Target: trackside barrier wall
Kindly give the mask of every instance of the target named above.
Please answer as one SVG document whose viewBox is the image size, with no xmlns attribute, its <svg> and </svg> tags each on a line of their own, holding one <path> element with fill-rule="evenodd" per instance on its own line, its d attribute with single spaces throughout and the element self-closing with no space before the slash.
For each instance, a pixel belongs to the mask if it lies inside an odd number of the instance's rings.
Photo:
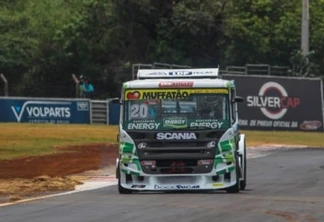
<svg viewBox="0 0 324 222">
<path fill-rule="evenodd" d="M 12 97 L 0 97 L 0 122 L 10 122 L 33 123 L 44 123 L 67 124 L 87 124 L 91 123 L 91 104 L 90 100 L 86 99 L 65 99 L 57 98 L 59 99 L 45 98 L 34 98 Z"/>
<path fill-rule="evenodd" d="M 236 82 L 237 90 L 237 94 L 245 99 L 245 102 L 239 104 L 239 109 L 240 127 L 243 129 L 256 130 L 324 131 L 323 121 L 324 117 L 323 86 L 323 82 L 319 79 L 292 78 L 256 76 L 223 75 L 223 79 L 231 79 Z M 85 124 L 98 124 L 115 125 L 119 124 L 120 104 L 113 104 L 110 99 L 104 100 L 72 99 L 30 98 L 0 97 L 0 122 L 58 123 Z"/>
<path fill-rule="evenodd" d="M 17 97 L 0 97 L 0 122 L 10 122 L 33 123 L 43 123 L 66 124 L 98 124 L 115 125 L 119 124 L 120 104 L 112 104 L 111 99 L 103 100 L 73 99 L 65 99 L 59 98 L 55 99 L 49 98 L 39 98 Z"/>
<path fill-rule="evenodd" d="M 117 125 L 119 124 L 120 112 L 120 106 L 119 104 L 115 104 L 110 101 L 108 102 L 109 110 L 109 125 Z"/>
<path fill-rule="evenodd" d="M 321 79 L 317 78 L 303 78 L 264 76 L 232 75 L 227 75 L 223 74 L 222 79 L 234 80 L 237 88 L 237 95 L 242 96 L 246 100 L 238 105 L 239 111 L 239 118 L 240 128 L 252 130 L 276 130 L 299 131 L 324 131 L 323 121 L 324 117 L 323 94 L 323 83 Z"/>
</svg>

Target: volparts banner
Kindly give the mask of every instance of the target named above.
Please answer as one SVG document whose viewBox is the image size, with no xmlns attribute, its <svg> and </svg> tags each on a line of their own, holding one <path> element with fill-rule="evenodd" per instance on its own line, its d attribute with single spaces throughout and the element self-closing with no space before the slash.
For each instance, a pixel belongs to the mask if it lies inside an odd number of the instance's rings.
<svg viewBox="0 0 324 222">
<path fill-rule="evenodd" d="M 67 100 L 63 99 L 25 98 L 19 98 L 7 97 L 5 98 L 0 98 L 0 105 L 1 109 L 0 116 L 0 122 L 8 122 L 41 123 L 67 124 L 74 123 L 90 123 L 90 100 Z"/>
<path fill-rule="evenodd" d="M 323 131 L 323 120 L 321 83 L 320 79 L 285 78 L 279 77 L 256 76 L 224 75 L 222 79 L 234 80 L 237 88 L 237 95 L 243 97 L 245 101 L 238 105 L 239 111 L 239 121 L 241 129 L 262 130 L 287 130 L 310 131 Z"/>
</svg>

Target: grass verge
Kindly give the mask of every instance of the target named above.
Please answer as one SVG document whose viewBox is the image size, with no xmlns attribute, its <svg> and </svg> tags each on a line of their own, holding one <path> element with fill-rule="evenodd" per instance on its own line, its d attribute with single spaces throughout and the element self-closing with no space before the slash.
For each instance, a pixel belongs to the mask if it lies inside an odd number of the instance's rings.
<svg viewBox="0 0 324 222">
<path fill-rule="evenodd" d="M 71 145 L 95 143 L 101 143 L 116 142 L 117 126 L 95 125 L 68 125 L 46 124 L 32 124 L 2 123 L 0 126 L 0 159 L 9 159 L 27 156 L 35 156 L 58 152 L 60 152 L 54 148 L 57 147 Z M 324 147 L 324 133 L 304 132 L 289 132 L 267 131 L 241 131 L 246 134 L 247 142 L 247 146 L 256 146 L 269 144 L 302 145 L 316 147 Z"/>
<path fill-rule="evenodd" d="M 27 156 L 37 156 L 51 153 L 60 152 L 54 148 L 59 147 L 70 145 L 73 145 L 95 143 L 103 143 L 116 142 L 117 126 L 93 125 L 72 125 L 50 124 L 30 124 L 2 123 L 0 126 L 0 159 L 10 159 Z"/>
<path fill-rule="evenodd" d="M 296 145 L 314 147 L 324 147 L 324 133 L 318 132 L 296 132 L 276 131 L 242 131 L 246 136 L 247 146 L 255 146 L 275 144 L 290 145 Z"/>
</svg>

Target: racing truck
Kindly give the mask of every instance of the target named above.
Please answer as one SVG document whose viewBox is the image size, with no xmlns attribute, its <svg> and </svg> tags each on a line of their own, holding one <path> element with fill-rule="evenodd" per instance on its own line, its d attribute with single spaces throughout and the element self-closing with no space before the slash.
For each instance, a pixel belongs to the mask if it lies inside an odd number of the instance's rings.
<svg viewBox="0 0 324 222">
<path fill-rule="evenodd" d="M 127 194 L 142 191 L 224 190 L 230 193 L 237 193 L 246 188 L 247 181 L 246 156 L 246 146 L 245 135 L 239 131 L 237 102 L 242 102 L 243 98 L 236 95 L 235 81 L 229 80 L 223 80 L 219 74 L 219 68 L 197 69 L 139 69 L 134 79 L 123 83 L 120 98 L 114 99 L 121 104 L 118 136 L 119 148 L 119 156 L 116 161 L 116 177 L 118 181 L 118 190 L 120 194 Z"/>
</svg>

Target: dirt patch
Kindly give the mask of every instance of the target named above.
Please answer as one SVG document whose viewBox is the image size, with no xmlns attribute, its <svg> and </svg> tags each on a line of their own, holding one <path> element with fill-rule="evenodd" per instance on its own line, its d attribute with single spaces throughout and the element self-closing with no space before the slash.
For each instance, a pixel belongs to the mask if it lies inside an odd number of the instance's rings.
<svg viewBox="0 0 324 222">
<path fill-rule="evenodd" d="M 79 175 L 85 175 L 94 174 L 96 175 L 105 173 L 102 169 L 115 165 L 115 161 L 118 155 L 118 146 L 114 144 L 91 144 L 89 145 L 75 146 L 56 148 L 63 152 L 56 154 L 48 155 L 37 157 L 29 157 L 10 160 L 4 160 L 0 161 L 0 203 L 20 200 L 29 197 L 53 193 L 61 191 L 65 191 L 74 190 L 76 185 L 81 184 L 84 177 Z"/>
</svg>

